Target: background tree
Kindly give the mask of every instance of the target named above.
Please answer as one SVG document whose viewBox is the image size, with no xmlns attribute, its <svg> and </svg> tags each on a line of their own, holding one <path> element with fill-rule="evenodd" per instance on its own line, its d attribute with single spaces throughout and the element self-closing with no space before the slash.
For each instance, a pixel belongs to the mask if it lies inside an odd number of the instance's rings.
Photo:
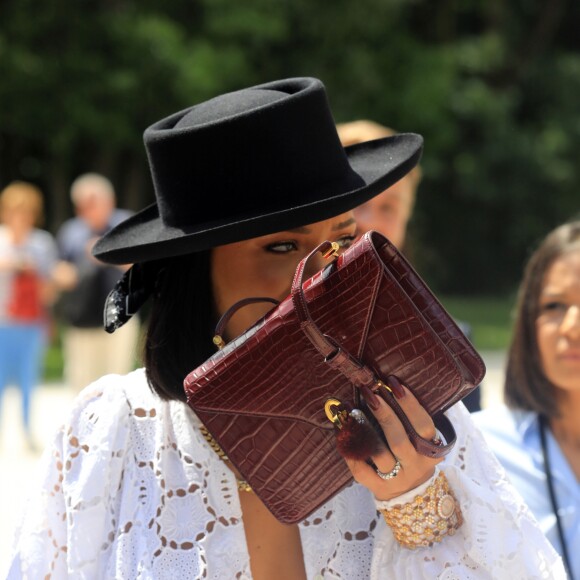
<svg viewBox="0 0 580 580">
<path fill-rule="evenodd" d="M 316 76 L 325 80 L 338 122 L 367 117 L 404 131 L 416 131 L 425 135 L 424 173 L 413 230 L 417 266 L 433 286 L 447 292 L 501 292 L 511 288 L 520 276 L 521 265 L 530 245 L 555 225 L 580 211 L 578 148 L 580 144 L 580 112 L 575 102 L 580 86 L 580 57 L 577 25 L 580 7 L 567 0 L 474 0 L 467 2 L 412 0 L 337 0 L 331 4 L 309 0 L 247 0 L 241 4 L 225 0 L 87 0 L 40 3 L 29 0 L 2 0 L 0 14 L 0 187 L 16 177 L 35 181 L 46 191 L 50 229 L 54 230 L 70 213 L 67 188 L 74 177 L 85 170 L 103 171 L 114 180 L 122 205 L 138 209 L 153 200 L 141 137 L 144 127 L 165 115 L 222 92 L 286 76 Z"/>
</svg>

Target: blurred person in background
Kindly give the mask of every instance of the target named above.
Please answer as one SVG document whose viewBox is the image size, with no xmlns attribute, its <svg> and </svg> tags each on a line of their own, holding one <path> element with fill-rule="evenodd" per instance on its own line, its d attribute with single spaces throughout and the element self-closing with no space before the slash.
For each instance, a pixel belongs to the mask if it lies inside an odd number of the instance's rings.
<svg viewBox="0 0 580 580">
<path fill-rule="evenodd" d="M 406 237 L 408 223 L 413 211 L 417 189 L 421 180 L 421 168 L 417 166 L 392 186 L 377 196 L 368 201 L 354 210 L 359 236 L 370 230 L 376 230 L 383 234 L 396 246 L 403 251 Z M 394 130 L 369 120 L 360 120 L 346 123 L 338 124 L 337 128 L 341 142 L 344 147 L 396 135 Z"/>
<path fill-rule="evenodd" d="M 486 410 L 474 415 L 488 442 L 552 543 L 563 557 L 570 578 L 580 579 L 580 457 L 580 220 L 559 227 L 549 234 L 531 257 L 527 265 L 519 291 L 513 335 L 509 350 L 504 388 L 506 406 Z"/>
<path fill-rule="evenodd" d="M 353 210 L 357 224 L 357 233 L 359 237 L 369 230 L 374 230 L 383 234 L 404 253 L 406 252 L 407 227 L 413 212 L 417 190 L 422 176 L 420 167 L 416 165 L 414 169 L 393 185 L 375 197 Z M 342 144 L 345 147 L 373 140 L 396 135 L 394 130 L 369 120 L 359 120 L 337 125 L 337 130 Z M 480 411 L 481 407 L 481 390 L 479 386 L 462 400 L 470 412 Z M 471 339 L 471 330 L 469 325 L 461 320 L 456 322 L 464 333 Z"/>
<path fill-rule="evenodd" d="M 24 429 L 28 445 L 31 449 L 35 448 L 30 421 L 32 393 L 40 378 L 48 334 L 48 323 L 47 308 L 53 300 L 54 292 L 51 277 L 57 258 L 57 247 L 51 234 L 35 227 L 43 222 L 43 199 L 41 191 L 33 185 L 25 182 L 12 182 L 0 194 L 0 400 L 7 385 L 14 382 L 21 390 Z"/>
<path fill-rule="evenodd" d="M 58 231 L 57 238 L 61 260 L 55 271 L 55 279 L 62 292 L 55 311 L 65 324 L 63 335 L 65 378 L 70 387 L 78 391 L 101 376 L 110 373 L 125 374 L 134 368 L 139 330 L 138 320 L 134 319 L 119 332 L 112 335 L 103 332 L 103 302 L 125 268 L 105 265 L 92 257 L 91 251 L 96 240 L 112 228 L 132 215 L 129 211 L 116 208 L 116 199 L 113 186 L 109 179 L 97 173 L 87 173 L 78 177 L 71 186 L 71 198 L 77 216 L 65 222 Z"/>
</svg>

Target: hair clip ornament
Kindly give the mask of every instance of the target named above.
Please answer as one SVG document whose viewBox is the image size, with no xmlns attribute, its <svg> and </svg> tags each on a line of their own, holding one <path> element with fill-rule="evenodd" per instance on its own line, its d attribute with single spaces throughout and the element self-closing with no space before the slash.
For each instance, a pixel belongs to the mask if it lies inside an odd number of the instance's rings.
<svg viewBox="0 0 580 580">
<path fill-rule="evenodd" d="M 115 285 L 107 297 L 105 304 L 103 316 L 103 325 L 106 332 L 112 333 L 119 329 L 135 315 L 147 300 L 152 293 L 158 276 L 163 267 L 156 263 L 138 263 L 129 268 Z"/>
</svg>

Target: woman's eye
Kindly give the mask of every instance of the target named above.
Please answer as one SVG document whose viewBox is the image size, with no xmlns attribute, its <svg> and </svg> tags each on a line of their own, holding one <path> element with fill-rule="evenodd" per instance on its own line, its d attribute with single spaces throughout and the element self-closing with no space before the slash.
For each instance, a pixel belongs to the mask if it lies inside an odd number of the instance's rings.
<svg viewBox="0 0 580 580">
<path fill-rule="evenodd" d="M 340 247 L 345 249 L 351 246 L 356 237 L 355 235 L 346 235 L 336 240 Z"/>
<path fill-rule="evenodd" d="M 281 254 L 291 252 L 297 250 L 297 244 L 292 241 L 283 241 L 281 242 L 277 242 L 270 244 L 266 246 L 266 250 L 269 252 Z"/>
<path fill-rule="evenodd" d="M 541 305 L 540 310 L 542 312 L 554 312 L 564 310 L 566 310 L 567 306 L 564 303 L 556 301 L 550 301 L 552 302 L 548 302 Z"/>
<path fill-rule="evenodd" d="M 296 251 L 298 250 L 298 243 L 294 241 L 279 241 L 267 245 L 265 249 L 269 252 L 277 254 L 284 254 Z M 341 249 L 347 249 L 357 237 L 354 235 L 345 235 L 336 240 L 336 241 Z"/>
</svg>

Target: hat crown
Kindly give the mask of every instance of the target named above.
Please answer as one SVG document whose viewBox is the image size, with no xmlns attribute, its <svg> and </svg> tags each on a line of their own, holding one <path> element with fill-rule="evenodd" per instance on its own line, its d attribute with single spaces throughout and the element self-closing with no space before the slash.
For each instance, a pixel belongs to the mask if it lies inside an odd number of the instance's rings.
<svg viewBox="0 0 580 580">
<path fill-rule="evenodd" d="M 318 79 L 304 78 L 279 81 L 222 95 L 164 119 L 147 129 L 144 135 L 161 219 L 167 226 L 181 228 L 190 226 L 201 219 L 226 221 L 231 217 L 242 218 L 259 210 L 265 213 L 274 212 L 289 206 L 311 203 L 328 195 L 329 190 L 339 194 L 362 186 L 362 180 L 352 171 L 338 137 L 323 85 Z"/>
<path fill-rule="evenodd" d="M 216 97 L 193 107 L 175 124 L 175 128 L 190 128 L 214 122 L 223 122 L 225 118 L 233 117 L 272 103 L 281 99 L 285 96 L 285 93 L 278 91 L 256 89 L 252 90 L 237 91 Z"/>
</svg>

